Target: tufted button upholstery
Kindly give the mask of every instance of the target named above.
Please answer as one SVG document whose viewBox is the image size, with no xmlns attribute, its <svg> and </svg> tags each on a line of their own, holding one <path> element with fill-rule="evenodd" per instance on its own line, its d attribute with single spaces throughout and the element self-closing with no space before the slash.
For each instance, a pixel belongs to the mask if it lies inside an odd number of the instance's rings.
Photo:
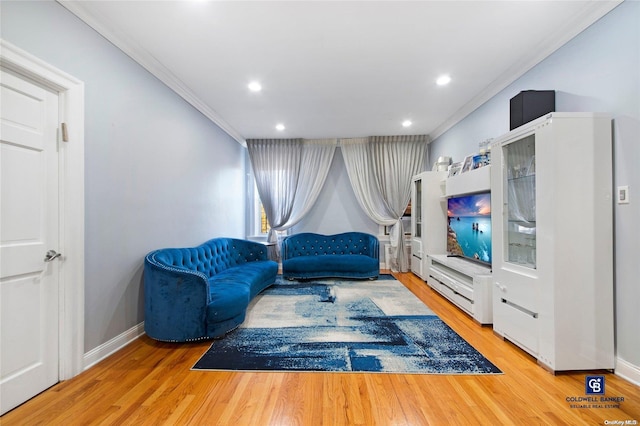
<svg viewBox="0 0 640 426">
<path fill-rule="evenodd" d="M 267 258 L 267 248 L 254 242 L 242 240 L 237 240 L 226 238 L 217 238 L 206 242 L 198 247 L 186 248 L 174 248 L 164 249 L 158 252 L 155 256 L 156 260 L 168 266 L 193 270 L 204 273 L 209 278 L 227 269 L 257 260 L 263 260 Z"/>
<path fill-rule="evenodd" d="M 375 236 L 360 232 L 349 232 L 341 234 L 326 235 L 311 233 L 302 233 L 289 236 L 284 239 L 282 248 L 283 274 L 286 278 L 350 277 L 361 278 L 370 278 L 377 277 L 379 272 L 379 242 Z"/>
<path fill-rule="evenodd" d="M 287 237 L 285 241 L 286 251 L 285 258 L 291 258 L 301 256 L 337 254 L 361 254 L 371 256 L 380 256 L 373 252 L 372 243 L 372 238 L 356 238 L 350 237 L 350 233 L 334 235 L 327 236 L 316 234 L 314 238 L 309 238 L 294 236 Z M 374 238 L 377 244 L 377 238 L 370 236 Z"/>
<path fill-rule="evenodd" d="M 152 338 L 163 341 L 187 341 L 218 337 L 235 328 L 244 320 L 246 308 L 252 298 L 274 282 L 278 269 L 278 263 L 268 260 L 267 247 L 257 242 L 228 238 L 215 238 L 197 247 L 185 248 L 169 248 L 152 251 L 145 258 L 144 282 L 145 296 L 145 332 Z"/>
</svg>

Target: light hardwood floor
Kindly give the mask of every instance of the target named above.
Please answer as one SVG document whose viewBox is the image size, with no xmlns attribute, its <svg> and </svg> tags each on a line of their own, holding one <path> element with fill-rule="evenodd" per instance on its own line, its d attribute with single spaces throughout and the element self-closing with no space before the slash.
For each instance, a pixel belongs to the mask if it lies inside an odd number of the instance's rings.
<svg viewBox="0 0 640 426">
<path fill-rule="evenodd" d="M 585 372 L 551 374 L 536 364 L 535 360 L 511 344 L 493 334 L 491 327 L 482 327 L 449 303 L 411 273 L 396 276 L 459 334 L 502 370 L 505 374 L 480 376 L 341 373 L 192 372 L 191 367 L 211 343 L 167 344 L 142 337 L 102 362 L 73 379 L 60 383 L 0 418 L 1 425 L 240 425 L 467 425 L 582 425 L 640 423 L 640 388 L 606 371 L 606 397 L 622 398 L 615 408 L 571 408 L 572 405 L 596 405 L 592 403 L 569 402 L 571 398 L 585 398 Z"/>
</svg>

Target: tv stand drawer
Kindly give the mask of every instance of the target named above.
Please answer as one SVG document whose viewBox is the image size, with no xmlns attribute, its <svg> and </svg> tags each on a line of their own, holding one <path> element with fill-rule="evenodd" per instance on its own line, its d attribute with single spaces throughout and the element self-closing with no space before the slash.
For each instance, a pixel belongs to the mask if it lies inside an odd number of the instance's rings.
<svg viewBox="0 0 640 426">
<path fill-rule="evenodd" d="M 430 270 L 430 274 L 442 284 L 447 287 L 453 292 L 458 293 L 470 300 L 473 300 L 473 295 L 474 291 L 472 278 L 460 274 L 455 271 L 448 271 L 445 272 L 433 267 Z M 454 274 L 450 273 L 454 272 Z"/>
<path fill-rule="evenodd" d="M 492 285 L 490 268 L 461 258 L 449 257 L 445 255 L 428 255 L 428 275 L 427 284 L 471 316 L 481 324 L 489 324 L 493 323 Z"/>
</svg>

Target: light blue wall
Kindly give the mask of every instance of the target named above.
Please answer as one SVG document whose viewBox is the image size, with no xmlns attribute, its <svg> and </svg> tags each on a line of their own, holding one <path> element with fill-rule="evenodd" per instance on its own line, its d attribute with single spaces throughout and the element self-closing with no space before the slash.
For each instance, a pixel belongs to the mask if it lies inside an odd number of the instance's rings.
<svg viewBox="0 0 640 426">
<path fill-rule="evenodd" d="M 477 151 L 479 142 L 487 138 L 499 136 L 509 131 L 509 99 L 523 90 L 556 90 L 556 107 L 557 111 L 608 112 L 613 118 L 614 158 L 614 186 L 629 185 L 631 203 L 627 205 L 615 205 L 615 260 L 616 340 L 618 358 L 631 364 L 640 371 L 640 317 L 637 312 L 640 295 L 640 251 L 637 247 L 640 233 L 640 2 L 626 1 L 546 59 L 436 140 L 430 146 L 431 159 L 445 154 L 452 156 L 454 161 L 461 161 L 464 156 Z M 572 166 L 571 159 L 566 159 L 568 168 Z"/>
<path fill-rule="evenodd" d="M 85 351 L 93 349 L 143 321 L 142 277 L 143 257 L 150 250 L 161 247 L 194 245 L 217 236 L 243 237 L 245 233 L 244 149 L 236 142 L 149 73 L 56 2 L 12 2 L 2 1 L 1 38 L 85 82 L 85 194 L 86 210 L 85 251 L 86 260 Z"/>
<path fill-rule="evenodd" d="M 358 202 L 351 186 L 342 154 L 339 147 L 336 152 L 324 186 L 312 211 L 300 222 L 292 228 L 291 233 L 310 232 L 325 234 L 332 234 L 353 231 L 366 232 L 378 236 L 378 225 L 365 214 Z"/>
</svg>

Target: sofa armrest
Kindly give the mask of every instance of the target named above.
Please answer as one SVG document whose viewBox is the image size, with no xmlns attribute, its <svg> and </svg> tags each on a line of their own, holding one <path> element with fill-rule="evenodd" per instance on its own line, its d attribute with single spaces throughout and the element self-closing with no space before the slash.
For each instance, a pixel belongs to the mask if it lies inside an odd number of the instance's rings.
<svg viewBox="0 0 640 426">
<path fill-rule="evenodd" d="M 208 281 L 205 274 L 197 271 L 163 265 L 153 258 L 157 251 L 149 254 L 145 257 L 144 278 L 145 322 L 145 332 L 154 339 L 164 341 L 184 341 L 197 339 L 205 336 L 206 330 L 205 324 L 206 310 L 209 299 Z"/>
<path fill-rule="evenodd" d="M 291 257 L 290 252 L 291 249 L 290 246 L 291 241 L 288 239 L 292 237 L 293 236 L 285 236 L 281 243 L 280 252 L 281 260 L 283 261 L 288 259 Z"/>
<path fill-rule="evenodd" d="M 379 260 L 380 253 L 379 242 L 378 238 L 372 235 L 366 234 L 368 236 L 369 240 L 369 248 L 371 255 L 374 259 Z"/>
</svg>

